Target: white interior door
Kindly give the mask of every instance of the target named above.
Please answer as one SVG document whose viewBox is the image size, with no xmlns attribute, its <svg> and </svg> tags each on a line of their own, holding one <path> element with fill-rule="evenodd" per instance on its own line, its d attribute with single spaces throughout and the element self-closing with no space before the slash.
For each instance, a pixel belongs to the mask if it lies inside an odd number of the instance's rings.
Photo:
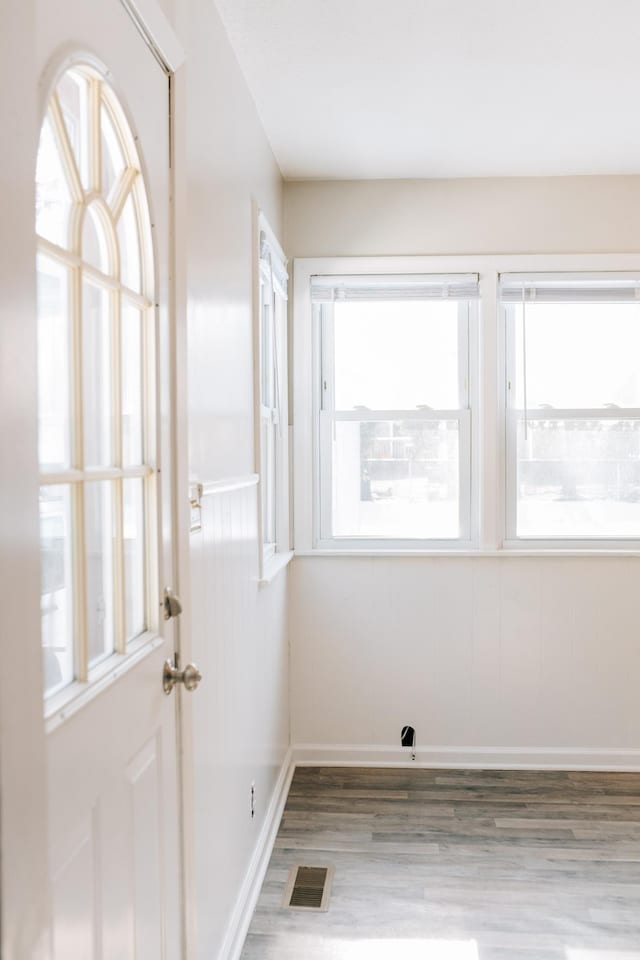
<svg viewBox="0 0 640 960">
<path fill-rule="evenodd" d="M 167 75 L 120 0 L 38 0 L 37 44 L 43 126 L 38 158 L 39 340 L 39 431 L 43 639 L 45 650 L 46 719 L 53 956 L 57 960 L 176 960 L 180 955 L 180 881 L 175 697 L 162 692 L 162 665 L 174 652 L 173 623 L 162 620 L 162 588 L 173 583 L 171 369 L 169 302 L 170 225 L 169 84 Z"/>
</svg>

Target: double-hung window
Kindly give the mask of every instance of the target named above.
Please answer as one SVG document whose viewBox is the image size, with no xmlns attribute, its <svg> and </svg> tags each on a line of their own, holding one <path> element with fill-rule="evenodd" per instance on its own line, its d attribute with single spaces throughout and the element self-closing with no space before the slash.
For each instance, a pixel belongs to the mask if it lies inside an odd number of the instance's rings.
<svg viewBox="0 0 640 960">
<path fill-rule="evenodd" d="M 625 274 L 606 274 L 598 276 L 506 275 L 501 278 L 501 298 L 506 326 L 506 356 L 507 539 L 516 540 L 595 542 L 640 539 L 640 281 Z"/>
<path fill-rule="evenodd" d="M 316 408 L 317 452 L 316 545 L 329 547 L 364 548 L 372 546 L 387 548 L 452 547 L 472 540 L 472 411 L 474 351 L 478 290 L 478 275 L 314 276 L 311 285 L 316 347 Z"/>
<path fill-rule="evenodd" d="M 289 550 L 288 497 L 288 414 L 287 391 L 287 276 L 286 259 L 264 217 L 260 214 L 257 346 L 258 365 L 256 418 L 259 424 L 256 442 L 261 494 L 261 506 L 262 572 L 275 553 Z"/>
</svg>

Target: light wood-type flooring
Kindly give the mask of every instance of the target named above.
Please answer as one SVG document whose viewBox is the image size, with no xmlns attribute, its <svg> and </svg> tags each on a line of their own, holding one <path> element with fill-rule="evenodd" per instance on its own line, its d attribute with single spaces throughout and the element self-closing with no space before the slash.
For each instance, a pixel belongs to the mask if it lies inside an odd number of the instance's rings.
<svg viewBox="0 0 640 960">
<path fill-rule="evenodd" d="M 640 960 L 640 774 L 566 772 L 334 768 L 297 768 L 270 863 L 241 960 Z M 336 867 L 328 913 L 295 912 L 281 907 L 281 901 L 290 867 L 298 863 Z"/>
</svg>

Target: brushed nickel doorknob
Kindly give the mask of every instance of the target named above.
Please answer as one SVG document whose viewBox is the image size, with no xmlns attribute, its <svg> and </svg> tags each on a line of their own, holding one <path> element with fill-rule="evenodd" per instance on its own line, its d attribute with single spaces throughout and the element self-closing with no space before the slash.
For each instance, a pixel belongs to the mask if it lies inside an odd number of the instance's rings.
<svg viewBox="0 0 640 960">
<path fill-rule="evenodd" d="M 184 685 L 185 689 L 191 692 L 197 688 L 202 678 L 202 676 L 196 665 L 192 663 L 187 664 L 182 670 L 173 664 L 171 660 L 167 659 L 164 663 L 163 668 L 163 688 L 165 693 L 170 694 L 176 684 L 181 683 Z"/>
</svg>

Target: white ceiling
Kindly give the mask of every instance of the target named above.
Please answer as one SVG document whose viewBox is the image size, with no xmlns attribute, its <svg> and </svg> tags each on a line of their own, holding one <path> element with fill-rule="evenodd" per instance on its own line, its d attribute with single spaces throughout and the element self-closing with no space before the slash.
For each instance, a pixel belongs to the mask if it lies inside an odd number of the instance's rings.
<svg viewBox="0 0 640 960">
<path fill-rule="evenodd" d="M 307 0 L 216 0 L 217 4 L 275 154 L 285 178 L 397 178 L 640 173 L 640 0 Z"/>
</svg>

